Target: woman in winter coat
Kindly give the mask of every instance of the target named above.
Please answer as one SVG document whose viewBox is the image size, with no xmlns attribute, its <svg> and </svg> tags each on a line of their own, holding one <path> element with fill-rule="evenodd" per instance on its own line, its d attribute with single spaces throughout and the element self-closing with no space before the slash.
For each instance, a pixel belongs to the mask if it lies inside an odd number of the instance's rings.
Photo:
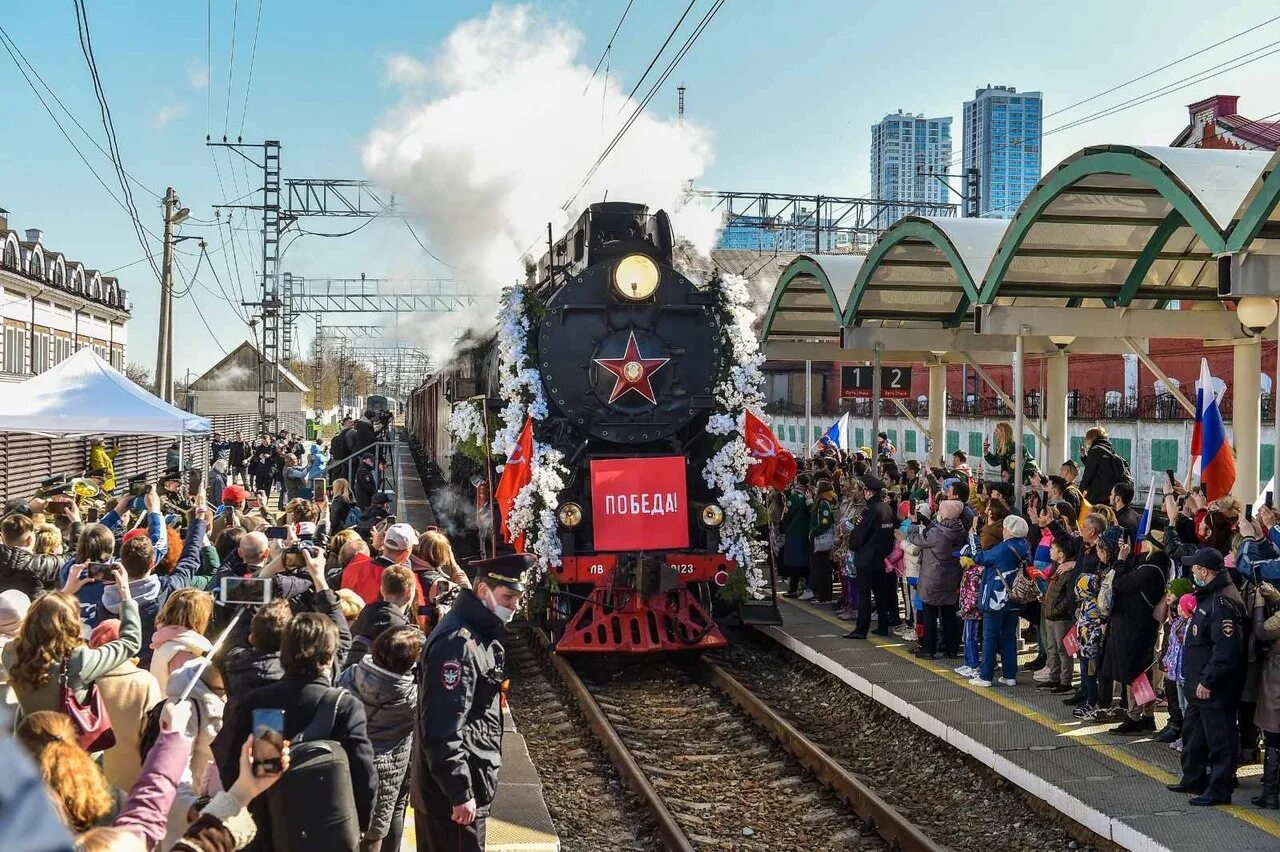
<svg viewBox="0 0 1280 852">
<path fill-rule="evenodd" d="M 164 698 L 154 677 L 131 659 L 124 662 L 97 680 L 97 685 L 105 707 L 112 721 L 116 744 L 103 753 L 102 765 L 105 776 L 112 785 L 125 790 L 130 789 L 137 780 L 142 764 L 139 747 L 143 721 L 150 710 Z M 99 648 L 118 638 L 121 622 L 116 619 L 110 619 L 98 625 L 93 631 L 89 641 L 90 648 Z"/>
<path fill-rule="evenodd" d="M 800 600 L 815 600 L 820 603 L 829 603 L 832 598 L 833 588 L 831 558 L 831 549 L 833 543 L 822 546 L 825 539 L 834 539 L 833 530 L 835 523 L 835 510 L 838 500 L 829 480 L 822 479 L 817 482 L 817 493 L 810 515 L 808 535 L 811 550 L 808 580 L 809 588 Z"/>
<path fill-rule="evenodd" d="M 1010 482 L 1014 476 L 1016 456 L 1013 429 L 1007 421 L 998 422 L 994 430 L 994 441 L 990 439 L 984 440 L 984 460 L 999 471 L 1007 473 Z M 1024 459 L 1024 478 L 1033 461 L 1030 447 L 1024 443 L 1022 448 Z"/>
<path fill-rule="evenodd" d="M 919 656 L 932 659 L 938 656 L 939 622 L 941 626 L 941 654 L 949 659 L 958 655 L 960 640 L 960 625 L 957 612 L 958 593 L 963 571 L 956 553 L 965 543 L 965 533 L 961 518 L 964 506 L 959 500 L 944 500 L 939 505 L 936 519 L 927 527 L 912 526 L 906 540 L 920 550 L 920 564 L 917 591 L 923 605 L 924 636 Z"/>
<path fill-rule="evenodd" d="M 361 852 L 377 852 L 384 848 L 389 852 L 400 849 L 404 817 L 409 795 L 408 769 L 416 711 L 418 690 L 411 671 L 421 652 L 426 637 L 415 626 L 407 625 L 384 631 L 373 644 L 371 653 L 339 675 L 337 685 L 348 690 L 364 704 L 368 735 L 373 746 L 378 785 L 371 825 L 362 838 Z"/>
<path fill-rule="evenodd" d="M 3 650 L 4 666 L 23 715 L 42 710 L 61 710 L 60 673 L 65 666 L 67 684 L 81 701 L 85 700 L 90 685 L 125 661 L 138 654 L 142 643 L 142 629 L 137 604 L 132 598 L 124 568 L 116 566 L 115 580 L 119 588 L 121 621 L 120 638 L 97 648 L 89 648 L 83 637 L 79 605 L 73 594 L 83 582 L 75 568 L 63 591 L 46 594 L 32 603 L 19 633 Z"/>
<path fill-rule="evenodd" d="M 1008 686 L 1016 686 L 1017 663 L 1016 652 L 1018 621 L 1020 606 L 1010 598 L 1010 592 L 1017 577 L 1029 560 L 1027 537 L 1029 530 L 1027 522 L 1019 516 L 1009 515 L 1003 522 L 1004 541 L 995 547 L 975 553 L 975 563 L 984 566 L 978 596 L 978 605 L 982 613 L 983 643 L 980 673 L 969 681 L 974 686 L 991 687 L 994 679 L 996 653 L 1000 654 L 1002 669 L 1001 684 Z M 977 519 L 970 543 L 972 547 L 977 543 Z"/>
<path fill-rule="evenodd" d="M 1161 549 L 1149 538 L 1140 543 L 1144 553 L 1138 564 L 1131 564 L 1126 560 L 1117 563 L 1112 584 L 1113 600 L 1099 668 L 1100 675 L 1122 685 L 1127 690 L 1129 718 L 1111 733 L 1125 734 L 1155 731 L 1154 717 L 1148 713 L 1151 708 L 1138 706 L 1133 697 L 1131 683 L 1151 668 L 1155 661 L 1160 626 L 1153 616 L 1154 610 L 1163 598 L 1168 562 Z"/>
<path fill-rule="evenodd" d="M 208 475 L 208 491 L 212 503 L 216 505 L 221 502 L 223 492 L 228 484 L 227 475 L 228 463 L 226 459 L 221 458 L 214 461 L 210 468 Z"/>
<path fill-rule="evenodd" d="M 30 600 L 26 594 L 16 589 L 11 589 L 0 592 L 0 661 L 3 661 L 3 648 L 17 635 L 23 620 L 30 606 Z M 11 712 L 16 709 L 17 701 L 8 682 L 8 675 L 2 662 L 0 662 L 0 712 Z M 4 726 L 5 730 L 11 732 L 13 723 L 11 721 Z"/>
<path fill-rule="evenodd" d="M 177 590 L 166 600 L 155 619 L 156 630 L 151 643 L 152 655 L 150 670 L 163 692 L 167 692 L 169 676 L 188 661 L 207 654 L 212 650 L 212 643 L 203 635 L 208 628 L 213 609 L 212 594 L 189 587 Z"/>
<path fill-rule="evenodd" d="M 191 791 L 196 798 L 212 794 L 221 789 L 213 763 L 212 742 L 221 729 L 226 705 L 226 692 L 220 669 L 212 664 L 206 665 L 199 659 L 192 659 L 173 672 L 167 683 L 166 697 L 171 701 L 177 701 L 190 685 L 189 700 L 192 704 L 196 735 L 190 760 Z"/>
<path fill-rule="evenodd" d="M 800 594 L 800 586 L 808 574 L 810 544 L 808 534 L 810 512 L 805 493 L 810 481 L 808 474 L 800 474 L 787 494 L 787 502 L 782 521 L 784 539 L 781 574 L 790 581 L 785 596 L 796 597 Z"/>
<path fill-rule="evenodd" d="M 286 500 L 291 501 L 298 498 L 302 489 L 306 484 L 306 467 L 300 464 L 298 458 L 292 454 L 285 457 L 283 473 L 283 478 Z"/>
</svg>

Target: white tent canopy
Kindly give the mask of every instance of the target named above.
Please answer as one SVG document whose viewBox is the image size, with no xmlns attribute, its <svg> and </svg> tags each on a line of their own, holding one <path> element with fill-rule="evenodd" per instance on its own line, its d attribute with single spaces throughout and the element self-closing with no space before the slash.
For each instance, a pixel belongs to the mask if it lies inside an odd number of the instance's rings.
<svg viewBox="0 0 1280 852">
<path fill-rule="evenodd" d="M 84 348 L 49 370 L 6 389 L 4 404 L 0 406 L 0 431 L 35 433 L 52 437 L 68 437 L 86 435 L 208 435 L 212 428 L 209 420 L 177 408 L 150 394 L 113 368 L 89 348 Z"/>
</svg>

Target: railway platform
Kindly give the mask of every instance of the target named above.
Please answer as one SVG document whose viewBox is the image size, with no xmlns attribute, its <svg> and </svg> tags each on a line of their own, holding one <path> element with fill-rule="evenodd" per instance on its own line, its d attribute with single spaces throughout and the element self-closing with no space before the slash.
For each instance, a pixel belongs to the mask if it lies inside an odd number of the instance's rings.
<svg viewBox="0 0 1280 852">
<path fill-rule="evenodd" d="M 1178 753 L 1146 736 L 1136 738 L 1106 734 L 1113 725 L 1093 726 L 1073 718 L 1058 696 L 1034 690 L 1030 673 L 1020 670 L 1018 687 L 975 688 L 951 670 L 960 661 L 915 659 L 906 643 L 895 637 L 870 637 L 870 641 L 847 640 L 841 635 L 851 627 L 828 611 L 806 603 L 782 601 L 783 625 L 758 628 L 764 633 L 837 678 L 948 743 L 1105 838 L 1132 850 L 1191 850 L 1228 849 L 1234 852 L 1257 852 L 1280 849 L 1280 812 L 1257 810 L 1247 800 L 1259 792 L 1258 765 L 1243 768 L 1233 806 L 1210 808 L 1190 807 L 1185 796 L 1168 792 L 1164 784 L 1177 782 Z"/>
<path fill-rule="evenodd" d="M 487 852 L 557 852 L 561 846 L 543 795 L 541 782 L 523 737 L 517 729 L 510 712 L 504 707 L 503 763 L 499 773 L 498 791 L 488 819 L 485 846 Z M 435 517 L 407 444 L 399 444 L 394 455 L 397 490 L 396 510 L 400 519 L 421 530 L 435 523 Z M 411 811 L 406 817 L 402 850 L 412 852 L 417 848 Z"/>
</svg>

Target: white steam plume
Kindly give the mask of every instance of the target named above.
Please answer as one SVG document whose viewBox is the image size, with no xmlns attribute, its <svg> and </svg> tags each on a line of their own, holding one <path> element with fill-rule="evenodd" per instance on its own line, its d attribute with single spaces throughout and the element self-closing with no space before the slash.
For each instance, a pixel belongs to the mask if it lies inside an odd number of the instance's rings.
<svg viewBox="0 0 1280 852">
<path fill-rule="evenodd" d="M 523 276 L 522 255 L 541 255 L 548 221 L 558 237 L 585 205 L 604 199 L 647 203 L 651 210 L 666 209 L 673 217 L 678 234 L 708 251 L 719 222 L 704 206 L 682 204 L 686 182 L 700 177 L 712 157 L 707 133 L 694 125 L 641 114 L 567 212 L 561 208 L 635 106 L 614 79 L 592 78 L 590 66 L 579 62 L 584 35 L 572 25 L 540 16 L 526 6 L 498 6 L 483 18 L 463 22 L 446 38 L 438 58 L 429 64 L 428 96 L 406 90 L 404 103 L 384 117 L 365 142 L 363 160 L 370 177 L 390 189 L 423 223 L 433 251 L 453 267 L 452 273 L 486 296 L 475 320 L 455 316 L 426 320 L 419 329 L 420 345 L 446 355 L 453 336 L 470 325 L 482 327 L 492 322 L 497 307 L 493 295 Z M 401 79 L 406 57 L 397 57 L 388 77 Z"/>
</svg>

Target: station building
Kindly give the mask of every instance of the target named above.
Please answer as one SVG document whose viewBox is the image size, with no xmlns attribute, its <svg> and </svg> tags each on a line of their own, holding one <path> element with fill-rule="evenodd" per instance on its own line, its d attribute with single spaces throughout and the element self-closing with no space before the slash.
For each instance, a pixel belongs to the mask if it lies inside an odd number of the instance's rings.
<svg viewBox="0 0 1280 852">
<path fill-rule="evenodd" d="M 116 278 L 102 273 L 44 244 L 42 231 L 32 228 L 21 232 L 10 227 L 6 212 L 0 210 L 0 320 L 3 324 L 3 336 L 0 340 L 0 382 L 17 382 L 48 369 L 82 348 L 89 347 L 118 370 L 125 371 L 127 343 L 126 325 L 130 317 L 129 299 Z"/>
</svg>

